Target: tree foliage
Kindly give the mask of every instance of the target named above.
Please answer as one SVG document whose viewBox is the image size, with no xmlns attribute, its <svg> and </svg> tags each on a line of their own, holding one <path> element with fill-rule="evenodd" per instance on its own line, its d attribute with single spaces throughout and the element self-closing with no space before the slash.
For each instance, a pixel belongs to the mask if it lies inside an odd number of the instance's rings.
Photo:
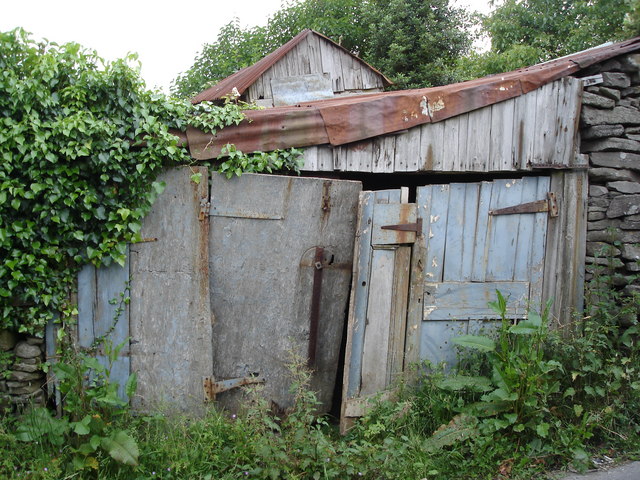
<svg viewBox="0 0 640 480">
<path fill-rule="evenodd" d="M 370 3 L 363 16 L 368 27 L 368 39 L 364 52 L 364 58 L 394 80 L 397 88 L 416 88 L 448 84 L 457 81 L 453 68 L 458 57 L 465 54 L 470 50 L 472 38 L 469 32 L 471 18 L 462 10 L 451 6 L 449 0 L 432 0 L 428 2 L 421 0 L 375 0 Z"/>
<path fill-rule="evenodd" d="M 267 26 L 243 29 L 236 18 L 225 26 L 213 43 L 206 45 L 196 58 L 192 67 L 174 81 L 171 92 L 181 97 L 189 97 L 242 68 L 250 65 L 288 41 L 305 28 L 318 31 L 381 70 L 401 87 L 437 85 L 454 81 L 450 71 L 455 59 L 468 51 L 471 45 L 470 17 L 461 10 L 451 7 L 448 0 L 435 0 L 428 2 L 417 0 L 394 0 L 387 2 L 376 0 L 291 0 L 269 18 Z"/>
<path fill-rule="evenodd" d="M 0 259 L 0 327 L 34 332 L 52 318 L 55 312 L 70 313 L 73 308 L 67 304 L 78 267 L 90 261 L 95 264 L 124 263 L 126 244 L 139 240 L 142 219 L 163 187 L 154 180 L 164 164 L 191 163 L 188 152 L 169 131 L 170 127 L 185 129 L 188 124 L 209 132 L 244 120 L 240 106 L 232 102 L 220 108 L 207 104 L 195 106 L 146 89 L 136 69 L 130 65 L 134 57 L 107 64 L 94 52 L 73 44 L 60 45 L 34 42 L 22 29 L 0 34 Z M 247 163 L 246 168 L 254 171 L 273 166 L 274 162 L 256 161 Z M 276 165 L 286 167 L 296 162 L 289 159 Z M 239 175 L 243 167 L 233 171 Z"/>
<path fill-rule="evenodd" d="M 504 0 L 493 12 L 484 19 L 483 26 L 491 40 L 491 50 L 483 54 L 475 54 L 459 60 L 459 70 L 462 78 L 470 78 L 512 70 L 573 53 L 611 41 L 619 40 L 640 34 L 637 0 Z"/>
</svg>

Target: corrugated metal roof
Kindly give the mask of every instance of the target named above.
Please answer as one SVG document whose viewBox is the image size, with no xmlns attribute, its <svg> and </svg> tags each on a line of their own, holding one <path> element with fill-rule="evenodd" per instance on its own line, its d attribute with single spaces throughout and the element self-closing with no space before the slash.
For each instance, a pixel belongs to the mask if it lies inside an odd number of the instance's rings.
<svg viewBox="0 0 640 480">
<path fill-rule="evenodd" d="M 640 50 L 640 36 L 628 41 L 592 49 L 531 67 L 461 83 L 438 87 L 350 96 L 312 102 L 297 106 L 279 107 L 263 110 L 247 112 L 248 121 L 244 121 L 239 125 L 226 128 L 215 135 L 207 134 L 195 129 L 188 129 L 187 134 L 191 154 L 196 159 L 208 159 L 217 157 L 221 147 L 230 142 L 244 152 L 260 151 L 325 144 L 340 145 L 395 132 L 427 123 L 436 122 L 522 95 L 538 88 L 545 84 L 570 75 L 589 66 L 631 51 Z"/>
<path fill-rule="evenodd" d="M 264 57 L 254 64 L 242 69 L 195 96 L 190 100 L 195 104 L 204 101 L 212 101 L 221 99 L 231 94 L 234 87 L 242 94 L 264 73 L 293 49 L 304 39 L 310 35 L 316 35 L 340 49 L 360 62 L 368 68 L 380 75 L 385 86 L 389 86 L 393 83 L 376 69 L 327 37 L 319 33 L 309 29 L 305 29 L 288 42 L 283 45 L 270 54 Z"/>
</svg>

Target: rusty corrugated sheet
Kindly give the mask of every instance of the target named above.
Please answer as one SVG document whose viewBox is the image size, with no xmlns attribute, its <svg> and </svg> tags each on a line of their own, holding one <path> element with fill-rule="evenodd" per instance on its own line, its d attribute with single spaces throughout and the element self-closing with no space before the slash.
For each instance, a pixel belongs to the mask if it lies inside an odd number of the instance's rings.
<svg viewBox="0 0 640 480">
<path fill-rule="evenodd" d="M 305 29 L 288 42 L 283 45 L 270 54 L 264 57 L 254 64 L 242 69 L 200 93 L 191 99 L 192 103 L 196 104 L 204 101 L 212 101 L 220 99 L 231 94 L 234 87 L 242 94 L 264 73 L 293 49 L 304 39 L 310 35 L 316 35 L 329 42 L 366 66 L 381 76 L 384 85 L 388 86 L 393 83 L 376 69 L 327 37 L 319 33 L 309 29 Z"/>
<path fill-rule="evenodd" d="M 249 119 L 236 126 L 228 127 L 214 136 L 191 128 L 187 133 L 192 156 L 197 159 L 215 158 L 220 153 L 220 148 L 228 143 L 233 143 L 242 151 L 267 151 L 284 148 L 325 144 L 340 145 L 403 130 L 422 124 L 439 121 L 525 94 L 555 80 L 568 76 L 584 68 L 622 54 L 640 49 L 640 37 L 620 43 L 592 49 L 545 63 L 503 74 L 494 75 L 466 82 L 431 88 L 360 95 L 310 102 L 303 105 L 271 108 L 267 110 L 246 112 Z"/>
</svg>

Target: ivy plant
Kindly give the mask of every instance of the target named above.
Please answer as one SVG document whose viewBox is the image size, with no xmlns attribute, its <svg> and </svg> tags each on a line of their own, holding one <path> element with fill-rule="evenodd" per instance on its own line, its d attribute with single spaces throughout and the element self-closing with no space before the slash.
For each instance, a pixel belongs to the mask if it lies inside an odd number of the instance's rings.
<svg viewBox="0 0 640 480">
<path fill-rule="evenodd" d="M 147 89 L 140 78 L 136 56 L 106 63 L 94 52 L 73 43 L 63 45 L 35 41 L 21 29 L 0 34 L 0 260 L 0 328 L 36 333 L 57 313 L 70 314 L 74 308 L 68 303 L 78 269 L 83 264 L 107 265 L 113 262 L 124 264 L 127 243 L 139 240 L 142 219 L 163 187 L 156 179 L 163 166 L 192 163 L 187 150 L 171 132 L 172 128 L 184 130 L 189 124 L 210 132 L 243 121 L 242 105 L 229 101 L 223 107 L 206 104 L 194 105 Z"/>
</svg>

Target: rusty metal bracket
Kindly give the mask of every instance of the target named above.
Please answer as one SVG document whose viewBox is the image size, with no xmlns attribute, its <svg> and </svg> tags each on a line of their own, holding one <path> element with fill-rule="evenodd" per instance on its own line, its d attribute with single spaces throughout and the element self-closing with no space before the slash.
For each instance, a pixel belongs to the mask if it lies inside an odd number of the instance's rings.
<svg viewBox="0 0 640 480">
<path fill-rule="evenodd" d="M 324 247 L 315 247 L 314 269 L 312 293 L 310 312 L 310 326 L 308 352 L 308 365 L 312 368 L 315 366 L 316 360 L 318 334 L 320 314 L 322 283 L 323 271 Z"/>
<path fill-rule="evenodd" d="M 215 401 L 217 394 L 239 387 L 252 384 L 264 383 L 265 381 L 264 377 L 256 376 L 249 376 L 251 377 L 246 377 L 230 379 L 219 381 L 215 381 L 214 377 L 203 377 L 204 402 L 210 402 Z"/>
<path fill-rule="evenodd" d="M 558 209 L 556 196 L 554 192 L 548 192 L 546 200 L 540 200 L 494 210 L 490 210 L 488 214 L 493 216 L 500 215 L 548 212 L 550 217 L 558 217 Z"/>
<path fill-rule="evenodd" d="M 418 217 L 415 223 L 388 225 L 381 226 L 380 228 L 384 230 L 404 231 L 411 232 L 415 232 L 418 236 L 422 231 L 422 226 L 423 222 L 422 218 Z"/>
<path fill-rule="evenodd" d="M 211 203 L 206 200 L 207 199 L 202 199 L 200 202 L 199 220 L 202 221 L 206 219 L 210 212 Z"/>
</svg>

